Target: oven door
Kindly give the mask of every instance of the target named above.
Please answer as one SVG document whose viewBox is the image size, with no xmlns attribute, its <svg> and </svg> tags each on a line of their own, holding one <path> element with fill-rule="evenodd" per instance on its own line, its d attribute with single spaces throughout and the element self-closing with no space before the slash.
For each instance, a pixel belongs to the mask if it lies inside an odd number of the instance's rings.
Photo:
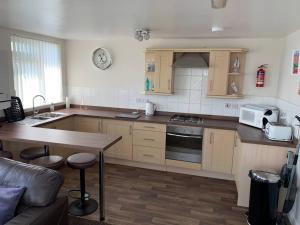
<svg viewBox="0 0 300 225">
<path fill-rule="evenodd" d="M 167 132 L 166 137 L 166 159 L 176 160 L 190 162 L 197 163 L 201 163 L 202 159 L 202 150 L 203 134 L 199 134 L 195 135 L 175 133 Z"/>
</svg>

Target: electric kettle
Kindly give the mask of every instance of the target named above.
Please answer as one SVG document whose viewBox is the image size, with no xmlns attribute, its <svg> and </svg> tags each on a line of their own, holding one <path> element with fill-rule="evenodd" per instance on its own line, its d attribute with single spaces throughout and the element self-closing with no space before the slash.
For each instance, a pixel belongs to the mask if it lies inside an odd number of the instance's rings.
<svg viewBox="0 0 300 225">
<path fill-rule="evenodd" d="M 146 104 L 145 111 L 145 115 L 148 116 L 153 116 L 155 112 L 156 108 L 155 104 L 151 102 L 147 101 Z"/>
</svg>

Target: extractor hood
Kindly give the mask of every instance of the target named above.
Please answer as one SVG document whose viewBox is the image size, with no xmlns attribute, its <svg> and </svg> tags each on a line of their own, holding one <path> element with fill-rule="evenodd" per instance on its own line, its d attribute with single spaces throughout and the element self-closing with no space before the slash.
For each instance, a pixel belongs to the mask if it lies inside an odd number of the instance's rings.
<svg viewBox="0 0 300 225">
<path fill-rule="evenodd" d="M 175 53 L 175 59 L 173 65 L 173 67 L 178 68 L 208 68 L 209 60 L 209 54 L 207 53 Z"/>
</svg>

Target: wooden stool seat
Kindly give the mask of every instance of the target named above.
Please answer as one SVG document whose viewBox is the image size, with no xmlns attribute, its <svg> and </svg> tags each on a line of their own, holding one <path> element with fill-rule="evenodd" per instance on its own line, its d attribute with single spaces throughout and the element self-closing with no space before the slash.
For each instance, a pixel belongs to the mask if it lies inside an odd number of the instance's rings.
<svg viewBox="0 0 300 225">
<path fill-rule="evenodd" d="M 46 152 L 44 147 L 29 147 L 31 148 L 27 148 L 21 151 L 20 156 L 21 159 L 29 161 L 29 160 L 33 160 L 37 158 L 42 157 L 46 155 Z"/>
<path fill-rule="evenodd" d="M 76 169 L 84 169 L 88 168 L 92 166 L 96 163 L 97 158 L 95 154 L 89 153 L 80 153 L 72 155 L 67 158 L 67 163 L 69 167 Z"/>
<path fill-rule="evenodd" d="M 46 156 L 40 157 L 30 161 L 30 163 L 36 165 L 44 167 L 55 170 L 61 168 L 64 164 L 64 158 L 60 156 L 54 155 L 50 155 L 52 156 Z"/>
<path fill-rule="evenodd" d="M 0 157 L 5 158 L 12 159 L 13 157 L 12 153 L 8 151 L 0 150 Z"/>
</svg>

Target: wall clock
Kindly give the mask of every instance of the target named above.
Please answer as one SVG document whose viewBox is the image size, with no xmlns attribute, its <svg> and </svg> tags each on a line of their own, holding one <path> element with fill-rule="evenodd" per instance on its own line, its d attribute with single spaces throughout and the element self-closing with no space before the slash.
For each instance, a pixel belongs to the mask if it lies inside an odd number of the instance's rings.
<svg viewBox="0 0 300 225">
<path fill-rule="evenodd" d="M 92 58 L 94 65 L 100 69 L 104 70 L 108 68 L 112 65 L 112 59 L 110 54 L 108 50 L 104 48 L 97 48 L 93 53 L 93 58 Z"/>
</svg>

